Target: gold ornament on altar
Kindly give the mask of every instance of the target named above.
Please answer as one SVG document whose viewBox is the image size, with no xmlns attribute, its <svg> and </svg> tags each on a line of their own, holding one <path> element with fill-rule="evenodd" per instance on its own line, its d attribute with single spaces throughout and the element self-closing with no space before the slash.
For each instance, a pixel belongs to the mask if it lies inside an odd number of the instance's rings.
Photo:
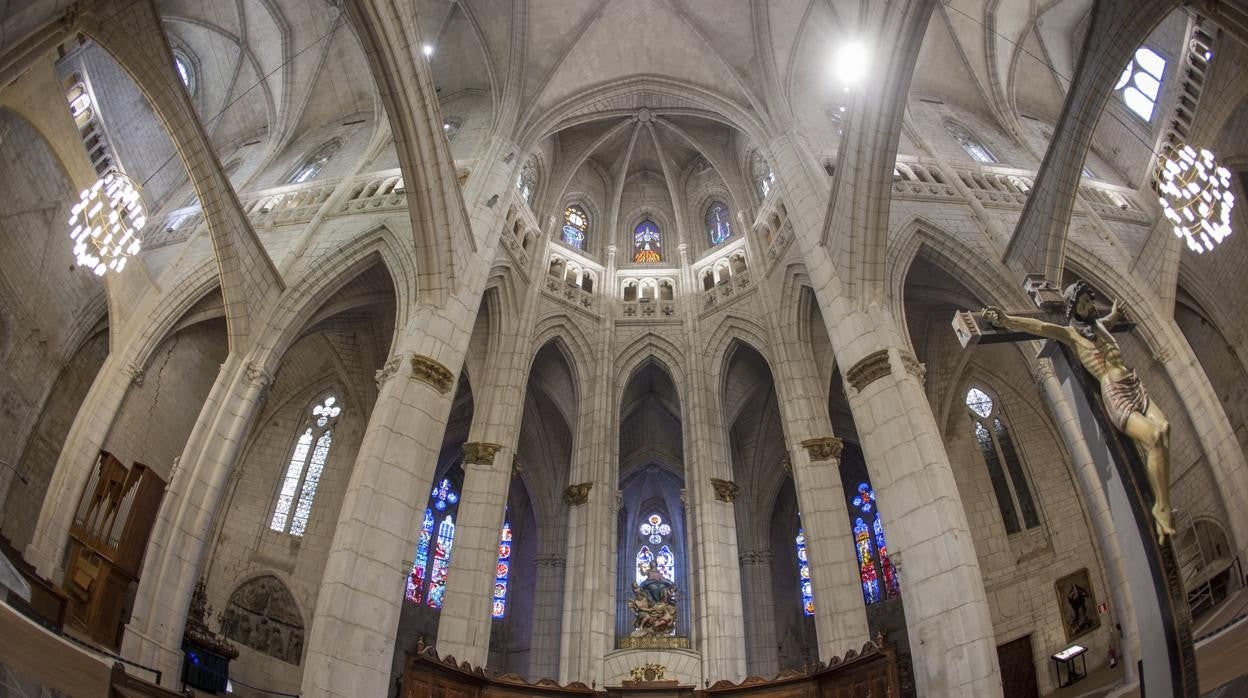
<svg viewBox="0 0 1248 698">
<path fill-rule="evenodd" d="M 1231 186 L 1231 171 L 1217 163 L 1212 152 L 1206 149 L 1197 150 L 1188 145 L 1177 146 L 1169 145 L 1158 162 L 1157 187 L 1163 214 L 1172 225 L 1176 236 L 1185 240 L 1188 248 L 1197 253 L 1211 251 L 1231 233 L 1231 214 L 1235 201 Z"/>
<path fill-rule="evenodd" d="M 141 250 L 141 232 L 147 221 L 147 216 L 138 185 L 126 175 L 116 170 L 107 173 L 91 187 L 82 191 L 79 202 L 72 207 L 68 221 L 77 264 L 90 268 L 98 277 L 108 271 L 122 272 L 128 259 Z"/>
</svg>

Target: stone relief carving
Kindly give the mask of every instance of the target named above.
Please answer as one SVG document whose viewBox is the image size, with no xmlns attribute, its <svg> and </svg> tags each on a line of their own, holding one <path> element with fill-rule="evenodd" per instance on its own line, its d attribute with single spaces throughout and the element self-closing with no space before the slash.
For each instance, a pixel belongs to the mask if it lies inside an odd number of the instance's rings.
<svg viewBox="0 0 1248 698">
<path fill-rule="evenodd" d="M 871 383 L 880 378 L 889 374 L 890 370 L 889 358 L 886 350 L 879 350 L 866 356 L 846 372 L 846 379 L 855 390 L 860 392 Z"/>
<path fill-rule="evenodd" d="M 840 438 L 832 437 L 821 437 L 802 441 L 801 444 L 807 451 L 809 456 L 812 461 L 822 461 L 839 459 L 843 448 L 843 443 Z"/>
<path fill-rule="evenodd" d="M 925 383 L 926 368 L 924 364 L 918 361 L 916 357 L 908 351 L 900 350 L 899 354 L 902 365 L 905 370 L 917 379 L 921 384 Z"/>
<path fill-rule="evenodd" d="M 439 362 L 433 358 L 417 354 L 412 354 L 411 359 L 413 378 L 429 384 L 443 394 L 449 393 L 454 386 L 454 376 L 452 372 Z"/>
<path fill-rule="evenodd" d="M 563 496 L 565 502 L 571 506 L 581 505 L 587 502 L 590 490 L 593 484 L 592 482 L 569 485 L 564 491 Z"/>
<path fill-rule="evenodd" d="M 381 369 L 377 370 L 375 374 L 375 381 L 378 390 L 395 375 L 398 373 L 406 357 L 402 355 L 397 355 L 390 358 Z"/>
<path fill-rule="evenodd" d="M 711 477 L 710 482 L 715 492 L 716 498 L 720 501 L 729 503 L 733 502 L 740 489 L 738 485 L 731 481 Z"/>
<path fill-rule="evenodd" d="M 634 682 L 642 682 L 663 681 L 667 667 L 656 663 L 648 663 L 643 665 L 635 667 L 630 670 L 630 676 Z"/>
<path fill-rule="evenodd" d="M 494 460 L 494 455 L 503 447 L 499 444 L 483 442 L 468 442 L 463 444 L 464 460 L 465 464 L 471 464 L 492 465 Z"/>
<path fill-rule="evenodd" d="M 284 584 L 274 576 L 266 575 L 245 582 L 234 591 L 220 618 L 221 632 L 229 639 L 285 662 L 296 665 L 301 663 L 304 639 L 304 629 L 299 611 L 291 594 Z"/>
</svg>

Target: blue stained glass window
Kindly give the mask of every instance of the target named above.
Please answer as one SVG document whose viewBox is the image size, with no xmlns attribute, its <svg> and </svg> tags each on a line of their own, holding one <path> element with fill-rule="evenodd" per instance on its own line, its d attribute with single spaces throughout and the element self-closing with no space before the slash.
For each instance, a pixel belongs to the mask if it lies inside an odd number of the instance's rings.
<svg viewBox="0 0 1248 698">
<path fill-rule="evenodd" d="M 438 526 L 434 558 L 429 577 L 429 588 L 427 598 L 427 605 L 434 608 L 441 608 L 446 585 L 446 577 L 451 557 L 455 528 L 452 516 L 448 514 Z"/>
<path fill-rule="evenodd" d="M 802 600 L 803 614 L 807 616 L 814 616 L 813 590 L 804 530 L 800 528 L 795 540 L 799 574 L 800 589 Z"/>
<path fill-rule="evenodd" d="M 875 497 L 872 489 L 868 483 L 863 482 L 858 485 L 857 491 L 857 495 L 852 501 L 853 505 L 864 513 L 870 513 L 874 506 Z"/>
<path fill-rule="evenodd" d="M 727 206 L 722 201 L 714 201 L 708 209 L 706 216 L 706 223 L 712 246 L 721 244 L 731 236 L 730 217 Z"/>
<path fill-rule="evenodd" d="M 871 532 L 862 517 L 856 517 L 853 528 L 857 556 L 859 565 L 861 582 L 865 601 L 869 604 L 881 601 L 881 591 L 875 563 L 872 552 L 871 537 Z"/>
<path fill-rule="evenodd" d="M 570 205 L 565 210 L 565 221 L 562 231 L 562 239 L 564 243 L 579 249 L 584 249 L 589 226 L 588 216 L 580 205 Z"/>
<path fill-rule="evenodd" d="M 458 496 L 453 490 L 449 479 L 444 479 L 441 483 L 432 490 L 432 496 L 435 508 L 440 511 L 445 511 L 449 505 L 457 504 Z"/>
<path fill-rule="evenodd" d="M 635 571 L 635 581 L 638 585 L 645 580 L 647 571 L 654 560 L 654 556 L 648 546 L 643 545 L 636 555 L 635 560 L 636 564 Z"/>
<path fill-rule="evenodd" d="M 506 607 L 506 599 L 509 583 L 509 576 L 511 565 L 512 541 L 512 533 L 509 522 L 505 519 L 500 537 L 498 560 L 496 568 L 496 578 L 493 595 L 491 616 L 496 619 L 504 618 Z"/>
<path fill-rule="evenodd" d="M 633 253 L 633 261 L 639 263 L 656 263 L 662 261 L 662 244 L 661 235 L 658 227 L 652 220 L 646 219 L 637 225 L 634 231 Z"/>
<path fill-rule="evenodd" d="M 663 545 L 657 554 L 655 560 L 655 564 L 660 574 L 669 581 L 675 581 L 676 565 L 674 555 L 670 548 L 666 545 Z"/>
<path fill-rule="evenodd" d="M 887 548 L 882 521 L 878 512 L 874 518 L 873 527 L 874 539 L 878 555 L 878 559 L 883 579 L 883 590 L 886 598 L 893 598 L 899 595 L 899 582 L 896 571 L 888 557 Z"/>
<path fill-rule="evenodd" d="M 421 600 L 429 551 L 434 523 L 432 509 L 425 509 L 421 532 L 412 569 L 409 575 L 405 596 L 406 600 L 413 603 L 419 604 Z"/>
</svg>

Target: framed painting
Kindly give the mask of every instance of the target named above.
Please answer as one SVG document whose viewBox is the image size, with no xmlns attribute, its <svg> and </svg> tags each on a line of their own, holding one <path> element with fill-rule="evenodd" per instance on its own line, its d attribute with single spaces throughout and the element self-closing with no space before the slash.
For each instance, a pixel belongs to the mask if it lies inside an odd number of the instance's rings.
<svg viewBox="0 0 1248 698">
<path fill-rule="evenodd" d="M 1068 642 L 1099 628 L 1101 623 L 1097 610 L 1097 602 L 1087 568 L 1081 568 L 1075 572 L 1060 578 L 1054 583 L 1060 613 Z"/>
</svg>

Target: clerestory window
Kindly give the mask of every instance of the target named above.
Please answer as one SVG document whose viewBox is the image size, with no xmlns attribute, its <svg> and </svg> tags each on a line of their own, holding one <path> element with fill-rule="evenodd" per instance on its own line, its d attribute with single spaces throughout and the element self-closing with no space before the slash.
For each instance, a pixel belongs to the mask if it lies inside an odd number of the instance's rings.
<svg viewBox="0 0 1248 698">
<path fill-rule="evenodd" d="M 270 530 L 299 537 L 304 534 L 317 488 L 332 445 L 333 431 L 342 410 L 334 394 L 327 394 L 319 398 L 309 410 L 297 435 L 272 515 L 270 523 Z"/>
<path fill-rule="evenodd" d="M 1140 47 L 1124 69 L 1114 89 L 1129 109 L 1146 121 L 1151 121 L 1160 93 L 1160 87 L 1167 61 L 1149 47 Z"/>
<path fill-rule="evenodd" d="M 968 390 L 965 400 L 972 422 L 974 436 L 985 462 L 1006 531 L 1012 534 L 1039 526 L 1040 522 L 1038 512 L 1032 496 L 1030 485 L 1007 424 L 996 401 L 985 391 L 977 387 L 973 387 Z"/>
</svg>

